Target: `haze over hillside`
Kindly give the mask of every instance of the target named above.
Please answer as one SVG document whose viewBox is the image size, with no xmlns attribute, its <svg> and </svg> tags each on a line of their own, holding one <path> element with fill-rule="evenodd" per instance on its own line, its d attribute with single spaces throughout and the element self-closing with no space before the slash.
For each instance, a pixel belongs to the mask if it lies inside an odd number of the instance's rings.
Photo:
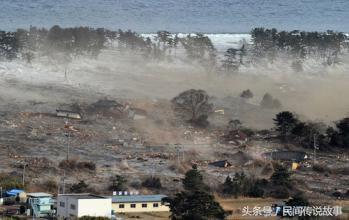
<svg viewBox="0 0 349 220">
<path fill-rule="evenodd" d="M 68 102 L 74 100 L 83 101 L 92 97 L 104 96 L 112 98 L 142 98 L 157 99 L 161 98 L 170 99 L 182 91 L 192 88 L 203 89 L 213 96 L 223 97 L 228 96 L 239 96 L 242 90 L 251 89 L 255 95 L 251 102 L 258 105 L 264 94 L 269 93 L 280 100 L 285 108 L 314 119 L 319 119 L 330 122 L 346 115 L 349 108 L 349 101 L 344 94 L 349 94 L 348 79 L 348 66 L 346 62 L 338 66 L 314 69 L 310 67 L 301 73 L 296 73 L 280 61 L 269 67 L 249 68 L 243 69 L 238 75 L 218 75 L 214 73 L 208 74 L 199 66 L 193 66 L 180 61 L 174 62 L 156 62 L 144 63 L 139 56 L 131 54 L 120 55 L 113 49 L 102 50 L 102 52 L 97 59 L 82 57 L 75 59 L 70 64 L 62 65 L 43 59 L 34 59 L 32 63 L 28 64 L 23 61 L 14 60 L 0 63 L 2 105 L 9 103 L 26 102 L 32 100 L 48 102 Z"/>
</svg>

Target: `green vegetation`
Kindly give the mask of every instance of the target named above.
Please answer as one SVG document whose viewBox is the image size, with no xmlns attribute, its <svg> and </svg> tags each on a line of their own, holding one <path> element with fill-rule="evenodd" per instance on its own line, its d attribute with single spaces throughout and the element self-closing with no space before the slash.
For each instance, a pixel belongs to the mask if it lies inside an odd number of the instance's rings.
<svg viewBox="0 0 349 220">
<path fill-rule="evenodd" d="M 250 197 L 254 197 L 256 198 L 263 197 L 265 193 L 265 190 L 262 188 L 265 188 L 268 183 L 269 182 L 263 179 L 262 180 L 258 179 L 251 183 L 251 185 L 248 190 L 247 195 Z"/>
<path fill-rule="evenodd" d="M 177 48 L 181 47 L 184 51 L 188 62 L 198 66 L 209 73 L 213 71 L 217 72 L 234 73 L 238 71 L 242 65 L 247 66 L 263 63 L 272 63 L 279 57 L 287 57 L 290 62 L 290 66 L 297 72 L 302 71 L 304 61 L 311 58 L 318 61 L 323 65 L 333 65 L 341 62 L 341 56 L 348 46 L 347 36 L 341 33 L 331 31 L 323 32 L 279 31 L 275 29 L 256 28 L 251 31 L 252 43 L 242 42 L 240 48 L 228 48 L 223 57 L 217 56 L 217 51 L 212 42 L 207 36 L 199 33 L 180 37 L 167 31 L 158 31 L 153 39 L 143 37 L 137 33 L 130 30 L 125 31 L 121 30 L 113 31 L 102 28 L 79 27 L 65 28 L 55 25 L 49 29 L 32 27 L 11 32 L 0 31 L 0 59 L 12 60 L 19 57 L 30 64 L 35 57 L 46 56 L 53 60 L 65 63 L 71 61 L 75 56 L 87 55 L 96 58 L 107 45 L 115 45 L 121 53 L 133 53 L 141 55 L 146 61 L 153 60 L 162 60 L 171 61 L 177 57 Z"/>
<path fill-rule="evenodd" d="M 288 198 L 293 187 L 291 183 L 291 175 L 289 171 L 284 167 L 280 165 L 276 165 L 274 172 L 271 177 L 270 180 L 272 191 L 271 189 L 270 196 L 271 196 L 275 198 L 280 198 L 285 199 L 283 198 Z"/>
<path fill-rule="evenodd" d="M 302 64 L 306 58 L 311 57 L 318 58 L 323 65 L 332 65 L 340 62 L 339 55 L 343 50 L 343 48 L 347 48 L 348 46 L 346 42 L 347 37 L 343 33 L 339 33 L 331 31 L 323 32 L 308 32 L 295 30 L 290 32 L 284 31 L 279 32 L 275 29 L 254 28 L 251 33 L 253 44 L 253 50 L 252 52 L 254 61 L 259 61 L 263 58 L 265 58 L 271 63 L 281 54 L 287 54 L 288 56 L 293 58 L 292 67 L 294 67 L 296 71 L 302 71 Z"/>
<path fill-rule="evenodd" d="M 305 148 L 314 148 L 314 143 L 319 150 L 330 150 L 334 148 L 338 148 L 347 149 L 349 145 L 349 118 L 344 118 L 336 122 L 336 127 L 331 127 L 324 124 L 323 123 L 305 122 L 300 121 L 293 113 L 286 111 L 277 114 L 274 120 L 275 125 L 280 137 L 282 141 L 285 141 L 301 145 Z"/>
<path fill-rule="evenodd" d="M 287 201 L 286 200 L 286 205 L 289 206 L 309 206 L 310 204 L 307 198 L 301 193 L 298 193 L 295 195 Z"/>
<path fill-rule="evenodd" d="M 51 179 L 52 180 L 48 180 L 43 183 L 42 186 L 45 191 L 50 192 L 52 193 L 57 191 L 58 185 L 56 181 Z"/>
<path fill-rule="evenodd" d="M 59 163 L 59 168 L 71 171 L 79 170 L 80 171 L 94 171 L 96 170 L 96 166 L 94 162 L 86 161 L 68 160 L 64 160 Z"/>
<path fill-rule="evenodd" d="M 329 129 L 327 130 L 327 134 L 330 135 L 330 144 L 337 147 L 344 148 L 349 148 L 349 118 L 347 117 L 346 117 L 336 123 L 336 128 L 334 129 Z"/>
<path fill-rule="evenodd" d="M 235 173 L 233 178 L 227 176 L 225 181 L 222 185 L 221 192 L 224 196 L 234 196 L 236 199 L 240 196 L 254 197 L 257 198 L 268 196 L 278 198 L 288 198 L 293 188 L 291 183 L 290 174 L 287 169 L 280 165 L 277 165 L 274 172 L 271 177 L 269 181 L 265 179 L 258 179 L 251 176 L 246 176 L 244 172 L 239 172 Z"/>
<path fill-rule="evenodd" d="M 199 191 L 203 190 L 204 191 L 208 191 L 209 189 L 207 185 L 203 182 L 203 177 L 199 170 L 198 170 L 196 165 L 193 165 L 192 169 L 188 171 L 185 173 L 185 177 L 182 182 L 183 184 L 184 189 L 188 191 Z"/>
<path fill-rule="evenodd" d="M 251 90 L 249 89 L 242 91 L 242 93 L 240 95 L 241 99 L 242 98 L 248 99 L 253 98 L 253 94 Z"/>
<path fill-rule="evenodd" d="M 146 179 L 142 182 L 142 186 L 144 187 L 158 189 L 162 188 L 162 186 L 160 178 L 154 177 L 150 177 Z"/>
<path fill-rule="evenodd" d="M 84 182 L 86 181 L 82 180 L 78 183 L 74 184 L 70 187 L 70 192 L 75 193 L 84 193 L 88 191 L 88 187 L 89 185 Z"/>
<path fill-rule="evenodd" d="M 170 207 L 171 213 L 171 219 L 176 220 L 187 220 L 194 219 L 198 220 L 215 219 L 224 219 L 226 214 L 222 207 L 215 201 L 213 196 L 207 190 L 208 188 L 204 182 L 200 171 L 198 171 L 196 166 L 193 166 L 193 169 L 189 170 L 186 174 L 183 180 L 184 191 L 176 194 L 174 198 L 165 198 L 163 202 L 168 202 Z"/>
<path fill-rule="evenodd" d="M 238 173 L 235 173 L 234 177 L 231 181 L 231 178 L 228 176 L 225 181 L 223 185 L 223 194 L 230 195 L 234 195 L 235 199 L 236 198 L 240 195 L 245 194 L 246 190 L 246 184 L 248 180 L 244 173 L 242 171 L 241 173 L 237 172 Z"/>
<path fill-rule="evenodd" d="M 0 57 L 2 57 L 6 59 L 11 60 L 17 57 L 18 47 L 18 42 L 16 39 L 16 33 L 10 32 L 0 31 Z"/>
<path fill-rule="evenodd" d="M 293 114 L 293 113 L 286 111 L 285 111 L 277 114 L 275 120 L 274 118 L 274 122 L 276 126 L 276 130 L 279 131 L 281 137 L 283 141 L 287 141 L 289 136 L 290 136 L 291 132 L 296 125 L 297 125 L 298 121 L 294 115 Z"/>
<path fill-rule="evenodd" d="M 118 175 L 116 175 L 110 178 L 111 182 L 110 187 L 109 185 L 109 190 L 116 191 L 122 191 L 126 190 L 127 179 L 125 177 Z"/>
<path fill-rule="evenodd" d="M 290 176 L 291 176 L 288 170 L 284 167 L 280 165 L 277 165 L 274 172 L 271 177 L 271 181 L 274 185 L 281 186 L 289 187 L 291 186 L 290 181 Z"/>
<path fill-rule="evenodd" d="M 232 180 L 228 175 L 222 186 L 222 191 L 223 195 L 228 196 L 234 196 L 236 199 L 239 196 L 260 197 L 264 197 L 265 192 L 263 188 L 264 186 L 265 188 L 268 183 L 268 181 L 260 179 L 256 179 L 248 177 L 243 173 L 245 172 L 236 172 Z"/>
<path fill-rule="evenodd" d="M 203 35 L 203 34 L 198 33 L 194 35 L 189 34 L 184 38 L 180 39 L 180 41 L 186 52 L 189 61 L 195 61 L 199 63 L 207 72 L 210 72 L 215 68 L 216 64 L 216 55 L 217 57 L 216 50 L 211 41 L 208 37 Z"/>
<path fill-rule="evenodd" d="M 4 190 L 8 190 L 14 188 L 19 188 L 19 189 L 23 188 L 22 182 L 20 178 L 19 177 L 8 175 L 10 174 L 1 173 L 0 176 L 0 188 L 1 186 Z"/>
<path fill-rule="evenodd" d="M 261 101 L 260 106 L 262 106 L 264 108 L 273 109 L 277 109 L 281 108 L 281 103 L 278 99 L 274 99 L 269 93 L 266 93 L 263 97 Z"/>
</svg>

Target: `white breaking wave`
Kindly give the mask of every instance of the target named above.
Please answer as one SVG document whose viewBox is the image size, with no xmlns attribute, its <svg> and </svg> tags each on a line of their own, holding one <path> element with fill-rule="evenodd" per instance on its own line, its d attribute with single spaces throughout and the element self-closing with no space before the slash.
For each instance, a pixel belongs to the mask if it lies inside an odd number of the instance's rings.
<svg viewBox="0 0 349 220">
<path fill-rule="evenodd" d="M 246 34 L 241 33 L 243 34 L 203 34 L 206 36 L 211 40 L 216 49 L 220 52 L 224 51 L 229 48 L 237 48 L 241 47 L 243 41 L 244 42 L 251 43 L 251 36 L 252 35 L 244 33 Z M 156 34 L 152 33 L 154 34 L 141 34 L 141 36 L 145 38 L 149 37 L 151 40 L 155 40 Z M 188 33 L 178 33 L 178 37 L 182 38 L 188 35 Z M 172 33 L 172 37 L 176 36 Z M 190 34 L 194 34 L 196 33 L 192 33 Z"/>
</svg>

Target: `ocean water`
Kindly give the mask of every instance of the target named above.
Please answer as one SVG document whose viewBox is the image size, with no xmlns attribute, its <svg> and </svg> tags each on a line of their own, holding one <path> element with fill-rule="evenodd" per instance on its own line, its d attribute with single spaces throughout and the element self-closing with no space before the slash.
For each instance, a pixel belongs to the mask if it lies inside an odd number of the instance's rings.
<svg viewBox="0 0 349 220">
<path fill-rule="evenodd" d="M 27 28 L 31 25 L 47 27 L 57 24 L 64 27 L 71 26 L 82 26 L 105 27 L 111 29 L 131 29 L 143 33 L 153 33 L 159 30 L 167 30 L 173 32 L 189 33 L 193 32 L 214 33 L 247 33 L 254 27 L 273 27 L 285 30 L 291 30 L 295 29 L 324 31 L 329 29 L 337 31 L 349 32 L 349 0 L 343 0 L 216 0 L 0 0 L 0 29 L 7 30 L 13 30 L 17 28 Z"/>
</svg>

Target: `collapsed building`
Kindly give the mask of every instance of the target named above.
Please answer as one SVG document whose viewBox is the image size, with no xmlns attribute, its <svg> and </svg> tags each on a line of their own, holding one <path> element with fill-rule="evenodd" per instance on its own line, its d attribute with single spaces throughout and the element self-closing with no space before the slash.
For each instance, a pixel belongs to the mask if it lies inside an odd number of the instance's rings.
<svg viewBox="0 0 349 220">
<path fill-rule="evenodd" d="M 226 160 L 220 160 L 222 161 L 217 161 L 209 163 L 210 166 L 212 166 L 224 168 L 232 166 L 232 164 Z"/>
<path fill-rule="evenodd" d="M 308 157 L 308 156 L 305 152 L 297 151 L 277 151 L 275 152 L 269 152 L 265 153 L 262 155 L 265 159 L 283 161 L 287 161 L 296 162 L 298 163 L 303 161 L 307 159 Z"/>
<path fill-rule="evenodd" d="M 310 157 L 304 152 L 300 151 L 277 151 L 275 152 L 269 152 L 265 153 L 262 155 L 265 159 L 279 161 L 287 165 L 290 165 L 292 170 L 295 170 L 299 168 L 301 163 Z"/>
</svg>

